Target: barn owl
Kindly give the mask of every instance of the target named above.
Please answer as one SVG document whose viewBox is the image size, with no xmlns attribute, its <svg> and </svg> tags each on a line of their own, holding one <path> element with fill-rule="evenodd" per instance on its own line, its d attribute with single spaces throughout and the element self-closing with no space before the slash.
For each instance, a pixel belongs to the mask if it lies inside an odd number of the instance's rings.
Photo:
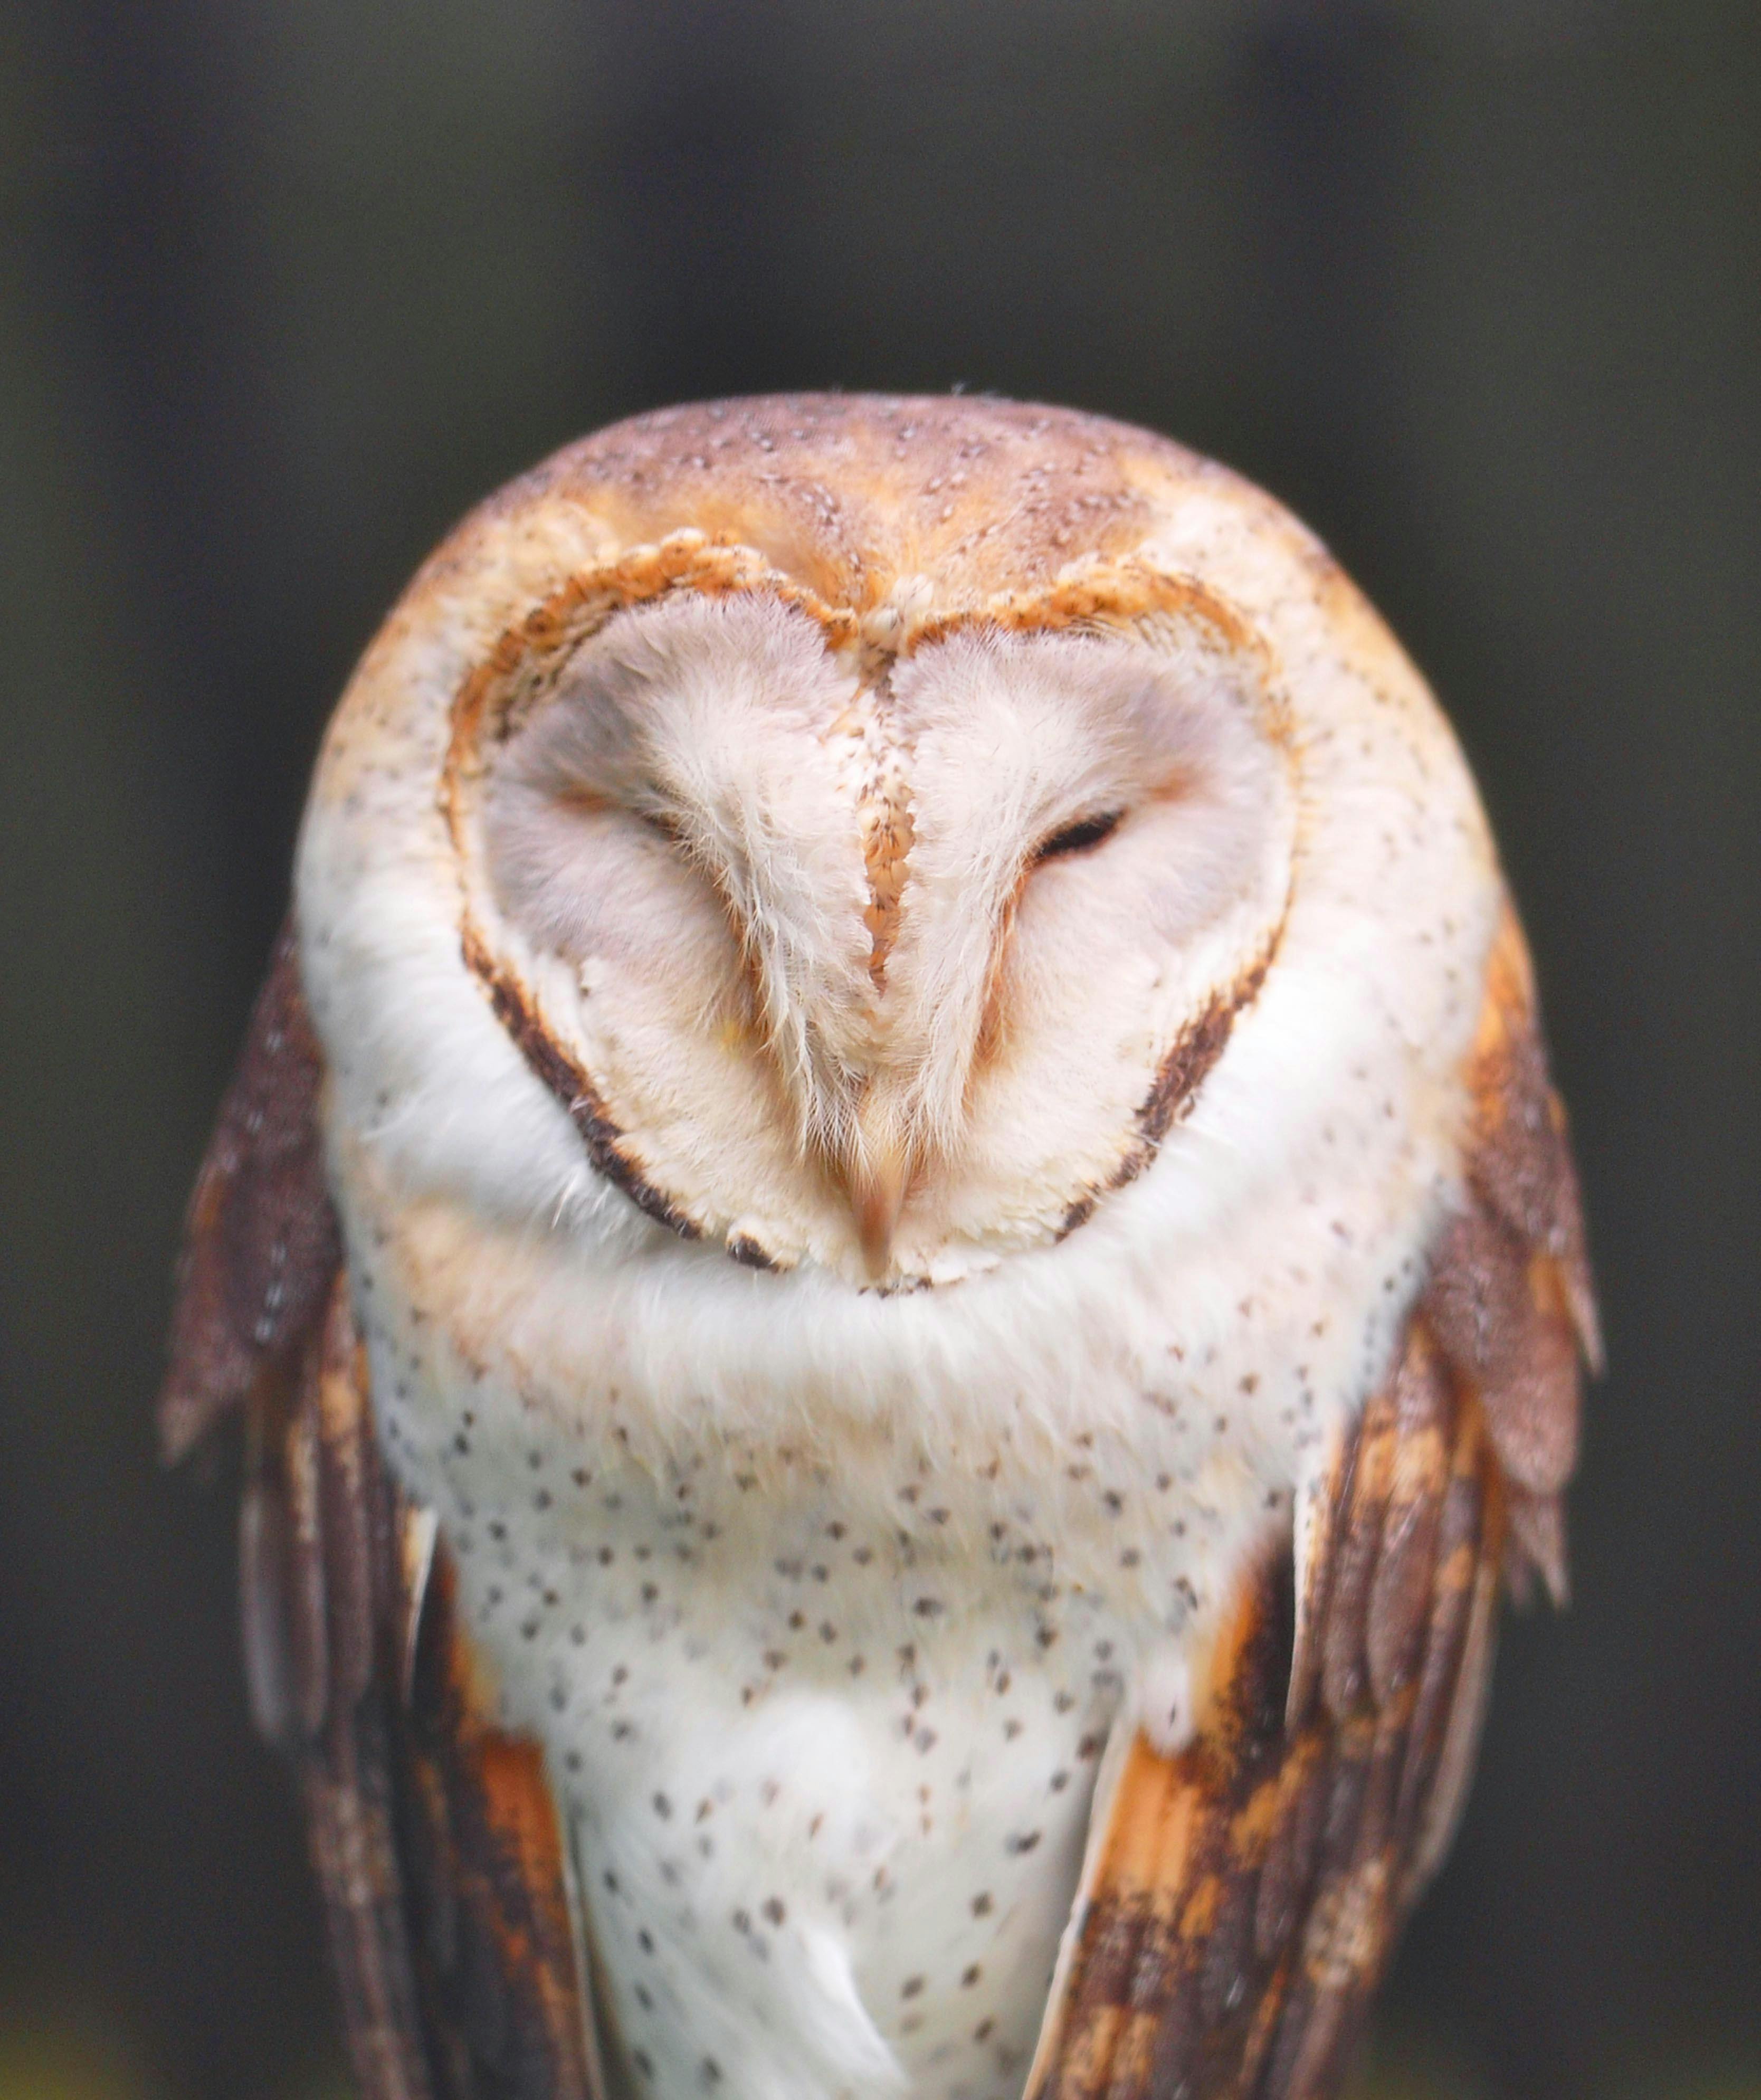
<svg viewBox="0 0 1761 2100">
<path fill-rule="evenodd" d="M 1501 1579 L 1564 1590 L 1561 1493 L 1575 1460 L 1580 1363 L 1599 1350 L 1574 1181 L 1523 941 L 1465 763 L 1418 673 L 1320 545 L 1264 494 L 1159 437 L 1086 415 L 988 399 L 800 396 L 667 410 L 589 437 L 491 498 L 427 562 L 366 653 L 326 735 L 299 843 L 292 911 L 194 1197 L 161 1422 L 174 1453 L 236 1408 L 247 1427 L 241 1563 L 248 1683 L 257 1720 L 297 1761 L 360 2083 L 373 2100 L 472 2095 L 794 2100 L 1087 2100 L 1331 2093 L 1399 1925 L 1447 1843 L 1472 1765 Z"/>
</svg>

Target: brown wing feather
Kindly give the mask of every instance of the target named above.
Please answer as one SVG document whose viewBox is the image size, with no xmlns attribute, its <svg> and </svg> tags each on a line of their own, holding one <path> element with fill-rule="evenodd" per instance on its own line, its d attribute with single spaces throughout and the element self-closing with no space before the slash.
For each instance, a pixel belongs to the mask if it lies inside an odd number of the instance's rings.
<svg viewBox="0 0 1761 2100">
<path fill-rule="evenodd" d="M 1471 1775 L 1490 1666 L 1499 1572 L 1535 1570 L 1563 1593 L 1562 1490 L 1576 1458 L 1579 1347 L 1599 1361 L 1593 1300 L 1562 1113 L 1548 1085 L 1526 957 L 1514 919 L 1507 919 L 1489 967 L 1485 1011 L 1468 1070 L 1472 1118 L 1463 1208 L 1441 1235 L 1389 1378 L 1336 1446 L 1300 1519 L 1300 1568 L 1281 1557 L 1249 1583 L 1217 1652 L 1198 1738 L 1172 1759 L 1136 1736 L 1097 1812 L 1075 1920 L 1030 2086 L 1032 2100 L 1318 2099 L 1334 2092 L 1406 1913 L 1446 1849 Z"/>
<path fill-rule="evenodd" d="M 317 1111 L 323 1063 L 300 986 L 292 922 L 279 934 L 264 985 L 254 1007 L 236 1074 L 224 1096 L 189 1204 L 171 1329 L 169 1369 L 159 1401 L 159 1427 L 168 1457 L 179 1457 L 265 1376 L 290 1377 L 304 1342 L 318 1322 L 341 1251 L 324 1175 Z"/>
<path fill-rule="evenodd" d="M 1295 1608 L 1287 1560 L 1267 1567 L 1249 1587 L 1218 1649 L 1199 1736 L 1178 1757 L 1159 1757 L 1140 1735 L 1131 1745 L 1085 1892 L 1086 1909 L 1035 2093 L 1044 2100 L 1144 2100 L 1162 2094 L 1309 2096 L 1331 2092 L 1401 1919 L 1433 1855 L 1432 1818 L 1455 1789 L 1450 1749 L 1458 1714 L 1476 1710 L 1502 1545 L 1502 1493 L 1478 1402 L 1459 1391 L 1421 1319 L 1413 1322 L 1397 1375 L 1370 1405 L 1334 1466 L 1326 1595 L 1312 1627 L 1322 1657 L 1304 1711 L 1287 1723 Z"/>
<path fill-rule="evenodd" d="M 438 1550 L 418 1643 L 406 1739 L 410 1783 L 408 1855 L 414 1882 L 424 1891 L 425 1965 L 447 2029 L 469 2045 L 470 2075 L 448 2089 L 466 2093 L 585 2100 L 603 2089 L 580 1979 L 563 1839 L 537 1746 L 498 1731 L 489 1718 L 483 1674 L 455 1612 L 453 1572 L 444 1546 Z"/>
<path fill-rule="evenodd" d="M 176 1456 L 227 1413 L 243 1406 L 247 1435 L 240 1573 L 247 1677 L 254 1718 L 298 1769 L 354 2066 L 368 2100 L 596 2100 L 602 2091 L 573 1935 L 563 1841 L 539 1753 L 494 1727 L 478 1665 L 454 1611 L 451 1564 L 382 1467 L 373 1427 L 364 1357 L 353 1328 L 316 1124 L 322 1065 L 303 1005 L 291 935 L 282 936 L 192 1203 L 161 1423 L 166 1449 Z"/>
</svg>

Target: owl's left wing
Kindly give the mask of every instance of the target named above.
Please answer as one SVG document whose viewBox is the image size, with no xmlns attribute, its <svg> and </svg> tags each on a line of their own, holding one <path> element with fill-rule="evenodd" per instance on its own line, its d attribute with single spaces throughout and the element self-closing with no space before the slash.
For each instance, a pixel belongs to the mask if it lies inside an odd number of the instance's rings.
<svg viewBox="0 0 1761 2100">
<path fill-rule="evenodd" d="M 1386 1381 L 1340 1436 L 1298 1507 L 1294 1544 L 1247 1583 L 1218 1648 L 1195 1740 L 1167 1758 L 1136 1733 L 1110 1747 L 1095 1802 L 1088 1857 L 1028 2089 L 1031 2100 L 1320 2100 L 1334 2093 L 1406 1914 L 1445 1851 L 1470 1779 L 1491 1661 L 1500 1573 L 1521 1589 L 1538 1573 L 1557 1599 L 1565 1590 L 1562 1492 L 1576 1460 L 1579 1348 L 1594 1366 L 1600 1358 L 1576 1189 L 1560 1107 L 1548 1083 L 1526 954 L 1513 916 L 1493 951 L 1481 1020 L 1466 1075 L 1474 1113 L 1463 1202 L 1432 1250 L 1429 1273 Z"/>
<path fill-rule="evenodd" d="M 167 1453 L 176 1458 L 229 1414 L 243 1414 L 246 1448 L 241 1523 L 241 1595 L 247 1676 L 254 1718 L 298 1771 L 355 2072 L 367 2100 L 597 2100 L 602 2092 L 560 1832 L 537 1748 L 497 1730 L 479 1667 L 453 1606 L 453 1573 L 431 1519 L 404 1498 L 382 1463 L 324 1173 L 317 1113 L 323 1076 L 289 931 L 280 938 L 192 1200 L 160 1421 Z"/>
</svg>

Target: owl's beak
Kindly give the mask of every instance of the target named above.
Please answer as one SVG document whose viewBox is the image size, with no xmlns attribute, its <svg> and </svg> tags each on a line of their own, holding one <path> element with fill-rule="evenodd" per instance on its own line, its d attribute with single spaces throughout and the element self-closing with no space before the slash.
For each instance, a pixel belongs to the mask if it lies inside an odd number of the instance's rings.
<svg viewBox="0 0 1761 2100">
<path fill-rule="evenodd" d="M 911 1164 L 903 1147 L 894 1145 L 876 1149 L 863 1162 L 852 1163 L 847 1185 L 861 1247 L 872 1277 L 877 1279 L 884 1275 L 889 1264 L 891 1244 L 908 1185 Z"/>
</svg>

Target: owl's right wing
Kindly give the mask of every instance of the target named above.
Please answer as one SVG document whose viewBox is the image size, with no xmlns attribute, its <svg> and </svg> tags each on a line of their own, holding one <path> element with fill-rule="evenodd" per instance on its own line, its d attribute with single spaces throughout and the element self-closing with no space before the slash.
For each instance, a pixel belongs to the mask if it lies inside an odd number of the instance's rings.
<svg viewBox="0 0 1761 2100">
<path fill-rule="evenodd" d="M 1521 1589 L 1538 1573 L 1558 1599 L 1565 1586 L 1561 1493 L 1576 1460 L 1580 1348 L 1594 1367 L 1600 1358 L 1575 1183 L 1560 1105 L 1548 1083 L 1526 953 L 1510 917 L 1491 957 L 1481 1020 L 1466 1075 L 1474 1113 L 1463 1207 L 1441 1234 L 1388 1378 L 1336 1443 L 1298 1507 L 1294 1545 L 1246 1584 L 1218 1648 L 1195 1740 L 1169 1758 L 1136 1732 L 1109 1747 L 1081 1881 L 1028 2090 L 1031 2100 L 1322 2100 L 1343 2081 L 1352 2045 L 1407 1913 L 1447 1848 L 1472 1771 L 1492 1655 L 1500 1573 Z"/>
<path fill-rule="evenodd" d="M 241 1530 L 241 1616 L 251 1708 L 259 1729 L 289 1755 L 299 1776 L 353 2063 L 366 2100 L 602 2100 L 582 1950 L 574 1939 L 567 1855 L 536 1746 L 497 1730 L 483 1674 L 455 1609 L 453 1572 L 431 1517 L 405 1499 L 382 1462 L 324 1172 L 317 1118 L 323 1063 L 303 1002 L 292 933 L 283 933 L 192 1197 L 160 1420 L 167 1451 L 175 1458 L 231 1414 L 243 1414 L 246 1445 Z"/>
</svg>

